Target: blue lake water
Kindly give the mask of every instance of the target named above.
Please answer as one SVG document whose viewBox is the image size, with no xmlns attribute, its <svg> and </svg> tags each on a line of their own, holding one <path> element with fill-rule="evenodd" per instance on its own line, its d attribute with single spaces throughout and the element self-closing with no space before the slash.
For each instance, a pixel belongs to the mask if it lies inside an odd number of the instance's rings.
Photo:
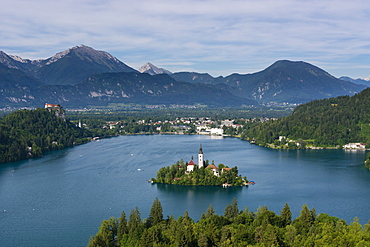
<svg viewBox="0 0 370 247">
<path fill-rule="evenodd" d="M 95 235 L 102 220 L 107 219 L 112 216 L 119 217 L 123 209 L 128 216 L 132 208 L 138 206 L 143 218 L 148 216 L 151 206 L 156 196 L 161 201 L 165 216 L 170 215 L 177 217 L 187 211 L 196 222 L 211 203 L 218 214 L 222 214 L 227 204 L 236 198 L 240 209 L 247 207 L 253 211 L 264 205 L 278 214 L 288 202 L 293 212 L 293 217 L 297 217 L 303 204 L 314 207 L 318 213 L 322 212 L 345 219 L 349 223 L 357 216 L 364 225 L 370 218 L 370 172 L 363 165 L 366 152 L 354 152 L 339 150 L 275 150 L 259 147 L 236 138 L 213 138 L 208 136 L 156 135 L 141 135 L 110 138 L 63 150 L 52 152 L 40 158 L 0 165 L 0 246 L 86 246 L 90 235 Z M 195 159 L 202 143 L 205 159 L 230 166 L 238 166 L 240 174 L 257 183 L 253 186 L 224 189 L 220 187 L 188 187 L 150 184 L 145 181 L 153 177 L 159 168 L 170 165 L 181 159 L 189 161 L 193 155 Z"/>
</svg>

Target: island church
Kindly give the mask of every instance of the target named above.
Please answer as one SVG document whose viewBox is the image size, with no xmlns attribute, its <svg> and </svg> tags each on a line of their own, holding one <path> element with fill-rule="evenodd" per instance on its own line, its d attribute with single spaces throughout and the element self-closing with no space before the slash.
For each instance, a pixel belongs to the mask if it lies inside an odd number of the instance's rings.
<svg viewBox="0 0 370 247">
<path fill-rule="evenodd" d="M 200 145 L 200 149 L 198 155 L 198 168 L 200 168 L 204 167 L 205 163 L 204 162 L 204 156 L 202 148 L 202 145 Z M 194 162 L 192 157 L 192 160 L 188 163 L 187 167 L 187 171 L 189 174 L 189 172 L 193 171 L 196 164 Z"/>
</svg>

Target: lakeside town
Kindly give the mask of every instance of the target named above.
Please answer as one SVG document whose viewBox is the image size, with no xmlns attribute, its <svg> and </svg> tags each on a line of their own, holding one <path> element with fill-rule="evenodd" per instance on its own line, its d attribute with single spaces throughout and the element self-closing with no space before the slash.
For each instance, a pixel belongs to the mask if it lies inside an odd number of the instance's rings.
<svg viewBox="0 0 370 247">
<path fill-rule="evenodd" d="M 247 140 L 252 144 L 255 144 L 254 139 L 248 137 L 242 136 L 244 128 L 249 124 L 266 122 L 272 120 L 276 120 L 279 118 L 269 118 L 267 117 L 244 119 L 245 118 L 235 119 L 214 120 L 207 117 L 201 118 L 189 117 L 191 118 L 180 117 L 175 120 L 154 121 L 151 119 L 147 120 L 143 119 L 136 121 L 136 124 L 140 126 L 147 126 L 146 131 L 135 132 L 135 134 L 146 134 L 150 133 L 167 134 L 177 134 L 181 135 L 186 134 L 191 134 L 206 135 L 222 137 L 230 136 L 235 137 L 242 137 Z M 266 145 L 271 148 L 283 148 L 294 149 L 298 148 L 305 149 L 324 149 L 323 147 L 316 147 L 309 143 L 309 140 L 296 140 L 290 139 L 285 136 L 278 136 L 280 137 L 274 141 L 276 142 Z M 121 134 L 132 134 L 132 131 L 128 131 L 126 127 L 128 126 L 127 121 L 107 121 L 102 127 L 103 129 L 114 130 L 118 131 Z M 325 149 L 334 149 L 357 150 L 366 150 L 366 143 L 354 142 L 356 143 L 348 143 L 342 146 L 325 147 Z M 79 127 L 86 126 L 79 121 Z"/>
</svg>

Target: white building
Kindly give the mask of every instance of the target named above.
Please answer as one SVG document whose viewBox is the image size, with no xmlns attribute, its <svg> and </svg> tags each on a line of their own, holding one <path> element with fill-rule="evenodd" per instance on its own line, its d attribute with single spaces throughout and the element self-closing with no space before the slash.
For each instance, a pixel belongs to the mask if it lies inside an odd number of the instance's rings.
<svg viewBox="0 0 370 247">
<path fill-rule="evenodd" d="M 204 155 L 202 149 L 202 145 L 200 145 L 200 149 L 198 155 L 198 167 L 200 168 L 204 167 Z"/>
<path fill-rule="evenodd" d="M 345 149 L 365 149 L 366 145 L 365 143 L 349 143 L 345 145 L 342 147 Z"/>
<path fill-rule="evenodd" d="M 187 171 L 188 173 L 194 170 L 195 163 L 194 163 L 192 159 L 188 164 L 187 167 Z"/>
<path fill-rule="evenodd" d="M 203 130 L 198 132 L 198 134 L 203 135 L 211 135 L 222 136 L 224 132 L 224 130 L 220 128 L 206 128 L 208 129 L 203 129 Z"/>
<path fill-rule="evenodd" d="M 221 125 L 224 126 L 231 127 L 233 124 L 234 120 L 228 120 L 230 119 L 221 121 Z"/>
</svg>

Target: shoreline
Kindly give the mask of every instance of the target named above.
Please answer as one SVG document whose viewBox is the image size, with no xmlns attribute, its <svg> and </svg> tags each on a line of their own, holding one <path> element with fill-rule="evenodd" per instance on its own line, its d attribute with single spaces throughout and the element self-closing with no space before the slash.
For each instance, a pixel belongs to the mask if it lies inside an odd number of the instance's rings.
<svg viewBox="0 0 370 247">
<path fill-rule="evenodd" d="M 61 150 L 68 148 L 72 148 L 72 147 L 86 144 L 100 139 L 104 139 L 121 136 L 146 135 L 196 135 L 205 136 L 207 135 L 203 135 L 196 133 L 180 133 L 166 132 L 154 133 L 147 132 L 143 133 L 128 133 L 122 134 L 103 137 L 91 137 L 89 141 L 83 143 L 65 147 L 60 149 L 52 150 L 46 152 L 39 156 L 22 159 L 10 162 L 5 162 L 0 164 L 4 164 L 16 162 L 24 160 L 28 160 L 30 159 L 43 157 L 45 153 Z M 249 142 L 251 144 L 266 148 L 276 149 L 287 150 L 317 150 L 332 149 L 354 151 L 366 151 L 370 150 L 370 148 L 360 149 L 336 148 L 337 147 L 315 147 L 297 148 L 293 149 L 285 148 L 280 148 L 272 147 L 270 143 L 269 146 L 263 146 L 256 143 L 251 143 L 251 141 L 247 139 L 244 139 L 239 135 L 234 136 L 230 135 L 226 135 L 224 136 L 217 136 L 220 137 L 229 137 L 238 138 L 241 140 Z M 213 135 L 209 135 L 207 136 L 212 136 Z"/>
</svg>

